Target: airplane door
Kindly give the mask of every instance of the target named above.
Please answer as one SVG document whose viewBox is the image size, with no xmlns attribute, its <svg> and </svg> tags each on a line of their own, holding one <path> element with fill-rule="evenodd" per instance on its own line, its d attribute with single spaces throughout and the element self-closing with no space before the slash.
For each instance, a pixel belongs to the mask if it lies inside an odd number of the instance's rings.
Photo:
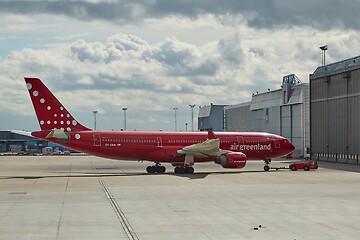
<svg viewBox="0 0 360 240">
<path fill-rule="evenodd" d="M 241 136 L 237 136 L 237 139 L 238 145 L 243 145 L 244 143 L 244 138 Z"/>
<path fill-rule="evenodd" d="M 94 135 L 93 133 L 94 146 L 101 146 L 101 139 L 100 134 L 96 133 Z"/>
<path fill-rule="evenodd" d="M 276 138 L 272 139 L 274 140 L 274 144 L 275 148 L 280 148 L 280 143 L 278 139 Z"/>
<path fill-rule="evenodd" d="M 161 137 L 157 137 L 157 141 L 158 147 L 162 147 L 162 141 Z"/>
</svg>

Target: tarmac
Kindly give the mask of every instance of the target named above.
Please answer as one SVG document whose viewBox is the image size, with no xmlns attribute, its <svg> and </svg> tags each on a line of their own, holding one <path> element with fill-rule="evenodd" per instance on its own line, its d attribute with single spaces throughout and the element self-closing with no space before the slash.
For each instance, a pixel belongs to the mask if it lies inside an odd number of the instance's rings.
<svg viewBox="0 0 360 240">
<path fill-rule="evenodd" d="M 172 165 L 166 164 L 167 173 L 148 175 L 144 170 L 151 163 L 117 161 L 88 156 L 2 156 L 0 160 L 0 239 L 135 239 L 145 240 L 178 239 L 292 239 L 360 239 L 360 166 L 319 162 L 320 169 L 313 171 L 272 170 L 263 172 L 263 161 L 250 161 L 244 169 L 225 169 L 213 163 L 195 164 L 195 174 L 174 175 Z M 270 165 L 279 167 L 289 165 L 288 161 L 275 161 Z"/>
</svg>

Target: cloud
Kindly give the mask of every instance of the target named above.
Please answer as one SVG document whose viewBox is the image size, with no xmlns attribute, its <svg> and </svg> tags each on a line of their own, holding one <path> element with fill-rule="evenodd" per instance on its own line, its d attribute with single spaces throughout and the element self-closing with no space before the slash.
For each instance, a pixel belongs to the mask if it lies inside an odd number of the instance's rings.
<svg viewBox="0 0 360 240">
<path fill-rule="evenodd" d="M 159 44 L 150 50 L 144 53 L 143 55 L 145 59 L 155 59 L 164 66 L 167 71 L 169 75 L 176 76 L 213 76 L 216 72 L 219 66 L 211 59 L 203 58 L 203 55 L 196 46 L 182 42 L 178 40 L 174 37 L 169 37 Z"/>
<path fill-rule="evenodd" d="M 158 61 L 168 65 L 172 65 L 183 64 L 191 58 L 198 54 L 196 47 L 193 46 L 189 44 L 183 43 L 179 41 L 175 38 L 171 38 L 167 38 L 155 49 L 150 53 L 151 56 L 158 60 Z"/>
<path fill-rule="evenodd" d="M 189 122 L 190 110 L 187 104 L 234 104 L 250 100 L 252 92 L 260 92 L 278 88 L 284 75 L 295 73 L 304 82 L 308 82 L 308 75 L 321 64 L 321 53 L 318 47 L 328 43 L 329 49 L 326 54 L 327 64 L 352 57 L 360 51 L 359 18 L 356 18 L 359 1 L 298 1 L 290 0 L 201 1 L 151 0 L 117 1 L 113 0 L 49 1 L 22 0 L 18 1 L 0 1 L 0 19 L 4 26 L 0 30 L 0 82 L 0 114 L 3 118 L 2 125 L 16 128 L 20 121 L 24 126 L 31 122 L 37 124 L 23 80 L 24 76 L 40 77 L 55 94 L 85 125 L 92 126 L 92 110 L 99 109 L 99 129 L 118 129 L 122 127 L 122 107 L 128 107 L 128 129 L 173 129 L 174 107 L 179 107 L 178 124 Z M 17 121 L 12 121 L 6 116 L 17 117 Z"/>
<path fill-rule="evenodd" d="M 220 17 L 227 16 L 237 17 L 238 16 L 250 26 L 254 28 L 266 28 L 300 26 L 308 26 L 319 29 L 335 29 L 339 28 L 354 29 L 360 29 L 360 19 L 355 17 L 360 6 L 360 2 L 355 0 L 331 0 L 333 1 L 323 0 L 313 1 L 307 0 L 299 2 L 294 0 L 266 0 L 258 1 L 248 0 L 238 1 L 234 0 L 218 1 L 213 0 L 205 1 L 154 0 L 150 1 L 141 0 L 127 1 L 123 0 L 115 1 L 61 1 L 57 0 L 49 1 L 19 0 L 17 1 L 0 1 L 0 12 L 19 14 L 44 14 L 65 15 L 74 18 L 86 21 L 91 20 L 101 20 L 124 24 L 131 22 L 141 22 L 146 19 L 157 18 L 162 18 L 173 15 L 179 15 L 191 18 L 196 18 L 208 14 L 212 14 Z"/>
<path fill-rule="evenodd" d="M 1 106 L 3 111 L 31 114 L 31 108 L 28 108 L 28 97 L 21 80 L 24 76 L 40 77 L 56 95 L 64 96 L 64 105 L 68 105 L 82 113 L 89 113 L 94 106 L 102 113 L 110 113 L 112 108 L 121 109 L 121 106 L 126 106 L 130 109 L 139 109 L 143 114 L 153 111 L 159 116 L 166 115 L 173 106 L 187 105 L 196 102 L 207 103 L 209 99 L 225 101 L 227 95 L 223 92 L 231 91 L 224 79 L 230 79 L 237 73 L 231 69 L 238 63 L 230 63 L 232 51 L 224 50 L 235 46 L 236 42 L 226 39 L 220 43 L 214 43 L 213 49 L 205 52 L 194 45 L 180 41 L 174 37 L 169 37 L 156 44 L 150 44 L 137 36 L 119 33 L 112 36 L 103 42 L 92 42 L 81 40 L 72 43 L 67 46 L 38 49 L 24 49 L 12 52 L 8 57 L 0 59 L 0 78 L 5 79 L 13 79 L 4 81 L 3 89 L 12 89 L 17 92 L 10 95 L 12 99 L 2 99 Z M 139 113 L 138 119 L 148 119 Z M 224 59 L 228 59 L 229 63 L 223 64 Z M 157 119 L 154 115 L 151 119 Z"/>
<path fill-rule="evenodd" d="M 221 39 L 219 42 L 219 49 L 221 57 L 226 61 L 235 65 L 240 64 L 243 58 L 243 51 L 241 47 L 240 37 L 236 34 L 231 38 L 225 39 Z"/>
<path fill-rule="evenodd" d="M 107 64 L 127 57 L 124 55 L 136 55 L 138 52 L 146 50 L 149 46 L 146 42 L 135 36 L 130 34 L 123 34 L 119 33 L 111 37 L 107 40 L 105 44 L 98 42 L 90 43 L 83 40 L 79 40 L 71 45 L 71 51 L 81 62 L 89 61 L 94 63 L 98 62 L 102 62 Z"/>
<path fill-rule="evenodd" d="M 0 114 L 18 115 L 20 119 L 34 115 L 27 91 L 23 80 L 23 76 L 40 77 L 70 111 L 85 125 L 92 126 L 92 110 L 97 109 L 100 117 L 99 129 L 118 129 L 122 127 L 122 107 L 128 107 L 128 129 L 173 129 L 173 107 L 179 107 L 178 124 L 189 122 L 190 111 L 188 104 L 204 105 L 212 102 L 216 104 L 234 104 L 250 100 L 252 92 L 260 92 L 279 88 L 284 75 L 296 73 L 303 82 L 307 82 L 308 76 L 322 61 L 318 45 L 330 37 L 327 61 L 332 62 L 351 57 L 360 50 L 360 37 L 356 31 L 347 31 L 347 34 L 340 30 L 316 32 L 311 28 L 294 27 L 291 31 L 280 29 L 275 31 L 264 29 L 260 31 L 246 26 L 234 29 L 234 35 L 220 36 L 217 41 L 211 40 L 200 46 L 176 37 L 167 37 L 158 42 L 152 43 L 133 34 L 117 33 L 102 41 L 94 41 L 82 39 L 66 44 L 45 46 L 39 49 L 25 48 L 11 52 L 8 56 L 0 59 L 0 76 L 2 88 L 0 88 Z M 294 36 L 294 32 L 302 33 Z M 13 124 L 7 120 L 6 124 Z"/>
</svg>

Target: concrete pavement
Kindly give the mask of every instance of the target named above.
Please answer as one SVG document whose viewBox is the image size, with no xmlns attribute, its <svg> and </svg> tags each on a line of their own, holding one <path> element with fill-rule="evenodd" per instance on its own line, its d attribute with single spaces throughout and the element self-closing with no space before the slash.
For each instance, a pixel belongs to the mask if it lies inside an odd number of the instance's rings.
<svg viewBox="0 0 360 240">
<path fill-rule="evenodd" d="M 0 157 L 0 239 L 298 239 L 358 239 L 360 232 L 359 222 L 360 218 L 360 180 L 359 173 L 320 167 L 317 171 L 304 172 L 284 170 L 264 172 L 262 162 L 249 162 L 244 169 L 224 169 L 212 163 L 195 164 L 195 175 L 174 175 L 172 166 L 165 164 L 168 173 L 156 175 L 149 175 L 144 172 L 149 163 L 115 161 L 89 156 L 56 156 L 51 157 L 39 156 L 30 156 L 13 157 Z M 286 166 L 287 163 L 275 161 L 272 166 Z"/>
</svg>

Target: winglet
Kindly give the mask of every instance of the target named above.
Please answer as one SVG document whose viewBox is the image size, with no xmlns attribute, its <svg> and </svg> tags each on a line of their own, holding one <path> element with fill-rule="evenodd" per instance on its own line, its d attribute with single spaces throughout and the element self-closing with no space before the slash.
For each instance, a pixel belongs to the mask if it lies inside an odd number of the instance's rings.
<svg viewBox="0 0 360 240">
<path fill-rule="evenodd" d="M 208 130 L 208 137 L 206 138 L 211 139 L 217 139 L 217 138 L 212 129 Z"/>
<path fill-rule="evenodd" d="M 73 131 L 79 131 L 90 130 L 79 123 L 75 119 L 65 108 L 58 100 L 43 83 L 40 79 L 36 78 L 24 78 L 36 113 L 41 130 L 45 130 L 60 129 L 68 132 Z"/>
</svg>

